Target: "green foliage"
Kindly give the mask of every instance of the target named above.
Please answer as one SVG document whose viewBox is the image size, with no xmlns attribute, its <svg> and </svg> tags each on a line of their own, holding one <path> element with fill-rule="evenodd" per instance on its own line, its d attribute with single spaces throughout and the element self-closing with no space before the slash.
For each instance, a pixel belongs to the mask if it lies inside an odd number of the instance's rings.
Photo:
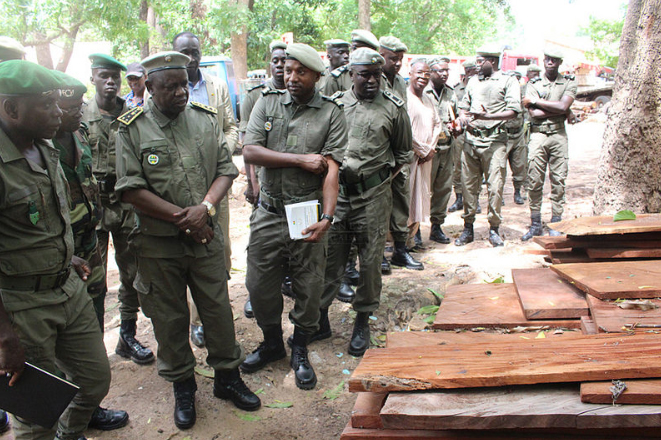
<svg viewBox="0 0 661 440">
<path fill-rule="evenodd" d="M 620 40 L 624 24 L 624 18 L 626 11 L 626 6 L 623 7 L 622 18 L 618 20 L 603 20 L 590 17 L 589 25 L 581 30 L 579 34 L 587 36 L 591 39 L 594 45 L 594 49 L 586 53 L 587 57 L 593 60 L 598 61 L 610 67 L 616 68 L 619 60 L 619 50 Z"/>
<path fill-rule="evenodd" d="M 621 210 L 614 215 L 613 221 L 615 222 L 629 220 L 636 220 L 636 214 L 629 210 Z"/>
</svg>

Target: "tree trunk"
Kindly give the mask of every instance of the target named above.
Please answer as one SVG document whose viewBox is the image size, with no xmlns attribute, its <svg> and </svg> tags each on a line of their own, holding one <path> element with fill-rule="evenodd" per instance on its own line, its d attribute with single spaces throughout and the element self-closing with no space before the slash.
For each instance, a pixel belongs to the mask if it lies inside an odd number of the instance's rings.
<svg viewBox="0 0 661 440">
<path fill-rule="evenodd" d="M 147 0 L 141 0 L 139 14 L 139 19 L 145 23 L 149 25 L 148 16 L 149 18 L 149 10 L 150 8 Z M 141 59 L 148 57 L 150 53 L 150 44 L 149 37 L 147 37 L 147 40 L 143 42 L 139 42 L 140 52 Z M 150 34 L 151 32 L 151 26 L 150 28 Z"/>
<path fill-rule="evenodd" d="M 597 214 L 610 215 L 622 209 L 629 209 L 638 213 L 661 212 L 661 0 L 630 0 L 620 44 L 620 55 L 611 105 L 608 116 L 594 197 L 593 212 Z"/>
<path fill-rule="evenodd" d="M 237 24 L 237 28 L 231 34 L 231 55 L 234 73 L 237 81 L 239 81 L 247 78 L 247 41 L 248 29 L 246 23 Z M 240 7 L 249 9 L 253 3 L 249 0 L 232 0 L 229 2 L 239 5 Z"/>
<path fill-rule="evenodd" d="M 55 69 L 65 73 L 69 63 L 73 52 L 74 46 L 76 39 L 80 26 L 74 26 L 68 33 L 64 34 L 64 45 L 62 49 L 62 53 L 60 58 Z"/>
<path fill-rule="evenodd" d="M 359 28 L 366 30 L 371 31 L 371 0 L 358 0 L 359 8 Z"/>
</svg>

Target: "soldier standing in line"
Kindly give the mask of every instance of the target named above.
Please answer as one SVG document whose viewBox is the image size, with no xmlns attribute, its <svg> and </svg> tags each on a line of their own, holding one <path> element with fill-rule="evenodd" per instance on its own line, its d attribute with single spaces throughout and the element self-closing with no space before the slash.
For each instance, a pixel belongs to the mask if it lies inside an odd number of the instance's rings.
<svg viewBox="0 0 661 440">
<path fill-rule="evenodd" d="M 527 144 L 524 143 L 524 116 L 523 107 L 514 119 L 505 121 L 504 127 L 508 136 L 506 161 L 508 162 L 512 173 L 512 182 L 514 190 L 513 200 L 515 204 L 521 205 L 525 203 L 521 193 L 527 174 Z"/>
<path fill-rule="evenodd" d="M 323 95 L 330 96 L 334 95 L 336 92 L 348 90 L 352 87 L 352 82 L 348 72 L 348 65 L 345 64 L 330 72 L 326 81 L 318 85 L 318 88 Z M 358 29 L 351 32 L 351 51 L 361 47 L 367 47 L 377 51 L 379 50 L 379 41 L 371 32 L 364 30 Z"/>
<path fill-rule="evenodd" d="M 354 87 L 340 96 L 349 126 L 349 141 L 340 173 L 340 191 L 336 211 L 337 221 L 331 226 L 325 280 L 324 292 L 321 302 L 319 329 L 312 337 L 310 341 L 330 338 L 331 331 L 328 315 L 328 309 L 338 291 L 352 242 L 357 243 L 360 266 L 360 281 L 352 307 L 357 313 L 348 353 L 354 356 L 362 356 L 370 343 L 369 316 L 378 309 L 382 285 L 380 268 L 382 252 L 386 239 L 383 219 L 387 217 L 392 205 L 392 193 L 390 186 L 392 175 L 410 163 L 412 155 L 411 144 L 411 127 L 404 101 L 387 91 L 379 88 L 384 60 L 377 52 L 368 48 L 360 48 L 351 53 L 350 72 Z M 370 126 L 369 132 L 361 129 Z"/>
<path fill-rule="evenodd" d="M 246 283 L 257 322 L 264 335 L 264 341 L 248 356 L 241 366 L 243 372 L 256 372 L 271 362 L 284 358 L 286 354 L 283 341 L 281 319 L 283 303 L 279 288 L 283 278 L 285 264 L 289 263 L 296 303 L 288 315 L 295 326 L 292 341 L 291 366 L 295 374 L 295 382 L 299 388 L 307 390 L 315 387 L 317 379 L 309 360 L 307 347 L 310 337 L 319 331 L 320 304 L 326 261 L 326 233 L 332 224 L 338 193 L 339 166 L 343 159 L 347 140 L 346 122 L 340 103 L 335 99 L 322 95 L 315 87 L 325 67 L 316 51 L 305 44 L 290 44 L 286 50 L 285 79 L 287 90 L 269 90 L 256 104 L 251 115 L 244 141 L 244 157 L 246 162 L 261 166 L 259 207 L 253 211 L 250 223 L 251 231 L 248 249 Z M 317 199 L 321 207 L 320 219 L 302 232 L 309 237 L 302 240 L 291 240 L 284 207 L 289 204 Z"/>
<path fill-rule="evenodd" d="M 488 202 L 489 241 L 493 247 L 505 245 L 499 233 L 499 227 L 502 221 L 501 211 L 503 187 L 505 178 L 506 164 L 507 133 L 503 126 L 504 121 L 515 118 L 521 107 L 519 84 L 514 77 L 503 74 L 499 69 L 500 50 L 492 49 L 482 49 L 477 52 L 476 62 L 480 73 L 469 80 L 463 100 L 460 104 L 462 125 L 467 130 L 462 165 L 462 179 L 464 183 L 464 229 L 459 237 L 455 241 L 455 245 L 461 246 L 474 241 L 473 225 L 475 218 L 479 191 L 483 175 L 487 179 Z"/>
<path fill-rule="evenodd" d="M 333 71 L 349 63 L 350 43 L 340 39 L 325 40 L 327 58 L 329 63 L 328 67 L 324 72 L 317 86 L 318 90 L 323 90 Z"/>
<path fill-rule="evenodd" d="M 561 221 L 565 202 L 565 182 L 568 172 L 568 141 L 565 124 L 577 91 L 577 84 L 573 75 L 559 75 L 559 69 L 563 59 L 561 51 L 546 49 L 544 61 L 545 74 L 532 80 L 528 83 L 523 105 L 528 111 L 531 121 L 531 138 L 528 147 L 528 165 L 529 203 L 531 214 L 531 225 L 529 230 L 522 238 L 525 242 L 534 236 L 542 235 L 541 209 L 544 183 L 547 166 L 551 185 L 552 223 Z M 556 236 L 562 234 L 550 228 L 549 235 Z"/>
<path fill-rule="evenodd" d="M 118 96 L 121 86 L 121 72 L 127 70 L 124 65 L 112 57 L 102 54 L 92 54 L 90 57 L 92 73 L 91 82 L 95 85 L 96 93 L 93 99 L 86 104 L 83 114 L 83 120 L 89 128 L 89 140 L 92 151 L 92 163 L 93 171 L 98 183 L 103 213 L 101 224 L 97 232 L 98 240 L 107 279 L 107 259 L 110 234 L 114 245 L 116 262 L 119 269 L 120 279 L 119 295 L 121 320 L 118 344 L 115 351 L 119 355 L 129 359 L 138 364 L 148 364 L 154 361 L 154 356 L 151 350 L 140 343 L 136 338 L 137 316 L 140 306 L 137 292 L 133 286 L 137 269 L 135 255 L 128 245 L 128 236 L 135 225 L 134 210 L 129 206 L 123 205 L 117 197 L 114 189 L 116 181 L 115 160 L 115 136 L 119 123 L 116 119 L 128 109 L 124 100 Z"/>
<path fill-rule="evenodd" d="M 0 375 L 11 375 L 10 386 L 20 382 L 26 361 L 53 374 L 62 374 L 81 388 L 53 428 L 47 428 L 13 417 L 13 432 L 15 440 L 85 440 L 84 432 L 92 415 L 108 392 L 110 381 L 110 367 L 92 302 L 84 282 L 90 272 L 82 260 L 74 256 L 74 240 L 70 222 L 68 186 L 59 162 L 59 154 L 49 141 L 59 129 L 62 112 L 58 106 L 60 82 L 49 69 L 20 59 L 0 62 L 0 262 Z"/>
<path fill-rule="evenodd" d="M 195 400 L 196 383 L 194 369 L 196 362 L 188 341 L 189 310 L 187 300 L 187 287 L 198 306 L 201 319 L 206 329 L 207 364 L 215 370 L 214 396 L 232 401 L 238 408 L 249 411 L 257 410 L 261 404 L 260 400 L 242 381 L 238 368 L 244 358 L 243 351 L 236 340 L 227 284 L 227 272 L 224 259 L 223 237 L 218 226 L 216 208 L 229 189 L 238 173 L 216 119 L 217 108 L 188 101 L 188 78 L 185 67 L 191 59 L 177 51 L 155 54 L 141 61 L 148 73 L 147 86 L 151 96 L 144 109 L 137 107 L 121 116 L 117 139 L 117 192 L 122 200 L 135 206 L 138 222 L 131 236 L 131 243 L 139 257 L 136 284 L 145 313 L 152 321 L 158 345 L 158 374 L 173 384 L 175 400 L 174 421 L 179 430 L 191 428 L 196 421 Z"/>
</svg>

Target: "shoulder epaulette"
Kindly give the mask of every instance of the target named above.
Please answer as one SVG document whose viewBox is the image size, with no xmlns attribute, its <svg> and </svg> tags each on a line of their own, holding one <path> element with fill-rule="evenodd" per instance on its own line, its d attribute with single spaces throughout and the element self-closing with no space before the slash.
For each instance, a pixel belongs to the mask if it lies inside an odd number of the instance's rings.
<svg viewBox="0 0 661 440">
<path fill-rule="evenodd" d="M 134 107 L 117 118 L 117 120 L 126 125 L 130 124 L 141 115 L 144 111 L 142 107 Z"/>
<path fill-rule="evenodd" d="M 260 93 L 265 96 L 269 94 L 283 94 L 287 91 L 284 89 L 283 90 L 277 89 L 273 89 L 269 87 L 265 87 L 265 89 Z"/>
<path fill-rule="evenodd" d="M 264 84 L 259 84 L 249 88 L 247 91 L 248 92 L 252 92 L 252 91 L 257 89 L 266 87 L 266 85 Z"/>
<path fill-rule="evenodd" d="M 404 105 L 404 101 L 389 91 L 387 90 L 382 90 L 383 95 L 394 103 L 397 107 L 401 107 Z"/>
<path fill-rule="evenodd" d="M 214 107 L 197 102 L 195 102 L 191 101 L 190 103 L 191 107 L 197 109 L 202 110 L 215 115 L 218 113 L 218 110 Z"/>
<path fill-rule="evenodd" d="M 340 98 L 344 95 L 344 91 L 339 91 L 337 92 L 331 96 L 321 95 L 322 99 L 328 101 L 335 103 L 338 107 L 343 108 L 345 104 L 341 102 Z"/>
<path fill-rule="evenodd" d="M 337 78 L 342 75 L 342 74 L 348 70 L 348 65 L 343 65 L 332 71 L 331 74 L 333 77 Z"/>
<path fill-rule="evenodd" d="M 448 86 L 450 85 L 445 84 L 445 88 L 446 87 L 451 90 L 454 90 L 454 87 L 452 86 Z"/>
<path fill-rule="evenodd" d="M 81 121 L 79 130 L 84 132 L 87 137 L 89 134 L 89 128 L 88 126 L 85 122 Z"/>
<path fill-rule="evenodd" d="M 567 74 L 563 76 L 565 77 L 564 78 L 571 81 L 575 80 L 575 75 L 571 74 Z"/>
<path fill-rule="evenodd" d="M 542 78 L 541 77 L 537 77 L 529 81 L 531 83 L 535 83 L 542 80 Z"/>
</svg>

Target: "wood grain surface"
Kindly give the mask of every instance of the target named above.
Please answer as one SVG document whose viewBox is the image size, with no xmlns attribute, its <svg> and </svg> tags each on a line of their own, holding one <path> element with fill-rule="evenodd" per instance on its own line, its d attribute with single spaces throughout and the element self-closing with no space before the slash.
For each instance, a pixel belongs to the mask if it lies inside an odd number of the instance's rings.
<svg viewBox="0 0 661 440">
<path fill-rule="evenodd" d="M 636 220 L 630 220 L 614 222 L 612 216 L 604 216 L 582 217 L 549 224 L 549 227 L 564 234 L 577 236 L 598 235 L 634 233 L 657 232 L 661 232 L 661 214 L 638 214 Z"/>
<path fill-rule="evenodd" d="M 548 268 L 535 268 L 533 269 L 512 269 L 512 275 L 520 303 L 525 316 L 528 320 L 555 319 L 577 319 L 590 313 L 585 298 L 585 293 L 575 287 Z"/>
</svg>

